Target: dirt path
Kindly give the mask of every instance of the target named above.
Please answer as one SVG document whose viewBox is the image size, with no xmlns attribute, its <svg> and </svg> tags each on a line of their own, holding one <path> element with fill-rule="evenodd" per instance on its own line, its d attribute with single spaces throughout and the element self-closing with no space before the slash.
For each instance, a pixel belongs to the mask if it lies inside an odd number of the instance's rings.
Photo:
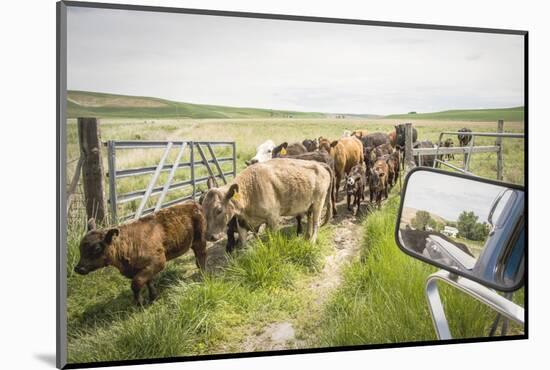
<svg viewBox="0 0 550 370">
<path fill-rule="evenodd" d="M 330 254 L 326 256 L 323 270 L 304 286 L 306 296 L 312 296 L 313 300 L 307 307 L 307 312 L 296 313 L 294 317 L 290 317 L 286 320 L 272 323 L 263 328 L 251 328 L 241 346 L 242 352 L 265 351 L 301 348 L 308 347 L 308 343 L 313 340 L 311 331 L 307 332 L 300 330 L 299 317 L 307 317 L 313 320 L 320 315 L 324 305 L 330 297 L 330 293 L 337 289 L 341 282 L 342 276 L 342 268 L 359 253 L 361 233 L 360 228 L 360 220 L 349 212 L 346 207 L 345 200 L 339 202 L 337 208 L 338 214 L 331 222 L 333 228 L 332 243 Z"/>
</svg>

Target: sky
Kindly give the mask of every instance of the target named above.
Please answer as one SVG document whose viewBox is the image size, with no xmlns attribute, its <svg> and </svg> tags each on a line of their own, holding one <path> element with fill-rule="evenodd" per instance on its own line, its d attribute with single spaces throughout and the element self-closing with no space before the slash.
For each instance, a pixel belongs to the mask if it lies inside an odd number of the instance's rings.
<svg viewBox="0 0 550 370">
<path fill-rule="evenodd" d="M 369 26 L 163 13 L 68 7 L 68 76 L 68 89 L 155 97 L 194 103 L 336 113 L 381 114 L 440 111 L 449 109 L 513 107 L 524 105 L 524 83 L 523 36 Z"/>
<path fill-rule="evenodd" d="M 449 176 L 443 176 L 434 172 L 420 171 L 414 174 L 410 179 L 408 184 L 404 203 L 404 207 L 413 208 L 420 210 L 424 210 L 444 218 L 449 221 L 456 221 L 461 212 L 466 211 L 472 211 L 479 217 L 478 222 L 482 222 L 487 221 L 488 215 L 495 199 L 505 188 L 503 187 L 462 178 Z M 495 212 L 494 220 L 497 220 L 500 212 Z M 500 201 L 505 205 L 507 197 Z"/>
</svg>

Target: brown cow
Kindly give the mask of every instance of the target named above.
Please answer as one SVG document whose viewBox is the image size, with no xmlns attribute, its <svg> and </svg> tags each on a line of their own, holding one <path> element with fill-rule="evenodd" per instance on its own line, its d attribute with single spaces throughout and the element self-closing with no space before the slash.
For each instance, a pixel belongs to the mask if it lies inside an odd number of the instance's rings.
<svg viewBox="0 0 550 370">
<path fill-rule="evenodd" d="M 330 140 L 321 136 L 321 137 L 318 138 L 318 145 L 319 151 L 324 151 L 328 153 L 330 153 Z"/>
<path fill-rule="evenodd" d="M 353 212 L 351 204 L 351 197 L 354 196 L 353 206 L 356 206 L 355 215 L 359 213 L 361 201 L 365 199 L 364 192 L 366 184 L 366 174 L 365 176 L 366 169 L 365 164 L 361 163 L 353 167 L 346 179 L 347 206 L 349 211 Z"/>
<path fill-rule="evenodd" d="M 88 231 L 80 243 L 80 259 L 74 270 L 76 273 L 84 275 L 103 267 L 114 266 L 126 277 L 132 279 L 131 287 L 136 303 L 141 305 L 143 301 L 140 292 L 146 284 L 148 288 L 150 301 L 154 300 L 157 295 L 153 282 L 153 278 L 164 269 L 167 261 L 183 255 L 191 248 L 194 252 L 197 266 L 204 271 L 206 264 L 206 244 L 205 239 L 206 221 L 200 205 L 194 202 L 187 202 L 182 204 L 167 208 L 129 223 L 108 229 L 96 229 L 95 221 L 91 219 L 88 223 Z"/>
<path fill-rule="evenodd" d="M 394 150 L 390 143 L 386 143 L 386 144 L 379 145 L 375 147 L 374 151 L 377 158 L 386 155 L 388 155 L 394 152 Z"/>
<path fill-rule="evenodd" d="M 388 134 L 388 136 L 390 140 L 390 144 L 395 148 L 397 144 L 397 133 L 395 129 Z"/>
<path fill-rule="evenodd" d="M 338 193 L 341 180 L 344 178 L 344 174 L 348 175 L 353 167 L 364 162 L 363 151 L 363 147 L 361 141 L 354 137 L 345 137 L 330 143 L 330 154 L 334 160 L 335 164 L 335 178 L 336 176 L 335 184 L 336 200 L 338 200 Z"/>
<path fill-rule="evenodd" d="M 400 169 L 399 168 L 399 152 L 397 151 L 390 154 L 386 154 L 377 158 L 385 160 L 388 166 L 388 170 L 387 185 L 391 188 L 396 184 L 399 174 Z"/>
<path fill-rule="evenodd" d="M 440 143 L 440 146 L 447 148 L 452 148 L 454 147 L 454 143 L 452 139 L 453 138 L 447 138 L 443 144 Z M 454 154 L 450 153 L 445 156 L 446 159 L 449 160 L 453 159 L 454 161 L 455 157 Z"/>
<path fill-rule="evenodd" d="M 369 181 L 370 202 L 373 203 L 375 200 L 380 209 L 382 197 L 383 195 L 387 200 L 388 196 L 388 173 L 389 171 L 387 162 L 383 159 L 378 159 L 375 163 L 373 167 L 370 172 Z"/>
</svg>

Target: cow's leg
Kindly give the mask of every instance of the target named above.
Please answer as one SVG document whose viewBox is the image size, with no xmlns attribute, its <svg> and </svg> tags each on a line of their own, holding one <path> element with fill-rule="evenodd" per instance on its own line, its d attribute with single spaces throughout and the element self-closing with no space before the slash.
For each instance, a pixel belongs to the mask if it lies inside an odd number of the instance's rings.
<svg viewBox="0 0 550 370">
<path fill-rule="evenodd" d="M 306 230 L 304 237 L 307 240 L 309 240 L 311 236 L 312 232 L 312 216 L 311 207 L 306 214 L 307 217 Z"/>
<path fill-rule="evenodd" d="M 157 295 L 157 291 L 154 285 L 152 280 L 151 280 L 147 282 L 148 292 L 149 290 L 149 296 L 150 302 L 154 301 L 156 298 L 158 294 Z"/>
<path fill-rule="evenodd" d="M 245 247 L 246 247 L 248 232 L 249 231 L 238 223 L 236 224 L 237 228 L 238 236 L 240 246 L 244 248 Z"/>
<path fill-rule="evenodd" d="M 322 206 L 324 205 L 325 197 L 323 197 L 322 202 L 317 202 L 313 204 L 310 220 L 310 225 L 311 223 L 310 229 L 312 230 L 311 237 L 308 239 L 313 243 L 315 243 L 317 239 L 318 231 L 320 223 L 321 214 Z"/>
<path fill-rule="evenodd" d="M 194 241 L 192 247 L 195 257 L 195 261 L 198 268 L 202 271 L 206 271 L 206 260 L 207 256 L 206 247 L 206 242 L 204 241 Z"/>
<path fill-rule="evenodd" d="M 153 261 L 145 268 L 139 271 L 132 279 L 131 288 L 133 292 L 135 302 L 139 305 L 143 305 L 143 299 L 140 293 L 141 293 L 142 288 L 146 285 L 152 284 L 152 280 L 157 273 L 164 269 L 165 263 L 165 258 L 160 258 Z M 156 290 L 151 291 L 149 287 L 149 295 L 154 297 L 150 300 L 152 301 L 156 296 Z"/>
<path fill-rule="evenodd" d="M 297 217 L 296 215 L 297 229 L 296 228 L 297 235 L 299 235 L 301 234 L 303 230 L 302 229 L 302 215 L 298 215 Z"/>
<path fill-rule="evenodd" d="M 235 236 L 234 233 L 237 232 L 237 218 L 233 217 L 230 221 L 227 226 L 227 235 L 226 252 L 228 253 L 232 253 L 236 244 Z"/>
<path fill-rule="evenodd" d="M 348 211 L 352 211 L 351 202 L 351 196 L 353 196 L 349 193 L 347 193 L 347 207 Z"/>
<path fill-rule="evenodd" d="M 342 178 L 342 174 L 337 173 L 335 177 L 336 177 L 335 186 L 335 195 L 337 203 L 339 200 L 339 193 L 340 183 Z"/>
</svg>

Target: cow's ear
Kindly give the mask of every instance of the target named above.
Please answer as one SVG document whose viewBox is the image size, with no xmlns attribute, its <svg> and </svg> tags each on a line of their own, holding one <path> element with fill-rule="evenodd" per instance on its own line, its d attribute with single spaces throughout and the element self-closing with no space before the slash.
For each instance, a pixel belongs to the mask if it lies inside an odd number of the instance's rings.
<svg viewBox="0 0 550 370">
<path fill-rule="evenodd" d="M 282 148 L 286 149 L 288 146 L 288 144 L 289 143 L 285 142 L 281 144 L 281 148 Z"/>
<path fill-rule="evenodd" d="M 117 228 L 113 228 L 108 230 L 104 238 L 104 242 L 108 245 L 110 245 L 112 242 L 114 237 L 119 235 L 119 229 Z"/>
<path fill-rule="evenodd" d="M 210 176 L 207 181 L 207 187 L 209 190 L 213 188 L 217 188 L 218 186 L 216 179 L 212 176 Z"/>
<path fill-rule="evenodd" d="M 238 184 L 232 184 L 229 189 L 226 195 L 226 201 L 228 201 L 233 198 L 237 193 L 238 195 L 239 188 Z"/>
<path fill-rule="evenodd" d="M 96 225 L 95 218 L 90 218 L 87 223 L 87 232 L 96 230 Z"/>
<path fill-rule="evenodd" d="M 338 143 L 338 142 L 336 139 L 335 141 L 331 142 L 330 146 L 331 148 L 336 146 Z"/>
</svg>

